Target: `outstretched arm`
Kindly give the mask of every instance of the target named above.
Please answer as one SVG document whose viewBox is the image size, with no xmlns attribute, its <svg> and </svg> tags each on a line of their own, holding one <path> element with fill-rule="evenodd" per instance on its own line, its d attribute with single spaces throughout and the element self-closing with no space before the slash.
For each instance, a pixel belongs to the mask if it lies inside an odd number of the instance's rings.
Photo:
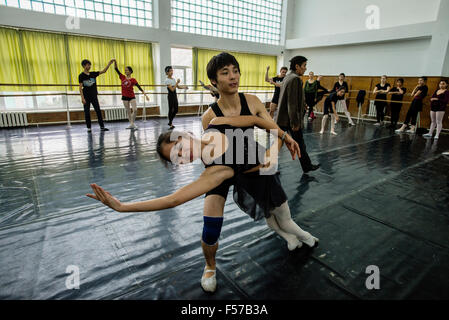
<svg viewBox="0 0 449 320">
<path fill-rule="evenodd" d="M 111 59 L 107 66 L 102 70 L 100 71 L 99 72 L 100 75 L 106 73 L 106 72 L 109 68 L 111 64 L 115 61 L 115 59 Z"/>
<path fill-rule="evenodd" d="M 170 195 L 150 200 L 131 203 L 122 203 L 101 187 L 95 184 L 90 184 L 95 194 L 87 194 L 85 195 L 91 198 L 100 201 L 105 205 L 119 212 L 135 212 L 154 211 L 161 210 L 178 206 L 195 198 L 211 190 L 219 185 L 225 180 L 232 177 L 234 173 L 231 168 L 223 166 L 214 166 L 206 169 L 197 180 L 183 187 Z"/>
</svg>

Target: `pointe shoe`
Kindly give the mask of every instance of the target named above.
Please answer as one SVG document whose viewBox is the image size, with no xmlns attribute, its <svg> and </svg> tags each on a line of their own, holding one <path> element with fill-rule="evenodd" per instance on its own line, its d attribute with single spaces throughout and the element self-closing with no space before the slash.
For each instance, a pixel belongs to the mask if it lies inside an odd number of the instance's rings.
<svg viewBox="0 0 449 320">
<path fill-rule="evenodd" d="M 288 250 L 290 251 L 294 251 L 295 249 L 303 247 L 302 246 L 302 242 L 296 237 L 292 237 L 291 241 L 289 241 L 287 242 L 288 246 Z"/>
<path fill-rule="evenodd" d="M 202 278 L 201 279 L 201 285 L 204 291 L 213 293 L 216 289 L 216 270 L 209 270 L 205 267 Z M 213 273 L 213 276 L 206 279 L 204 275 L 207 273 Z"/>
<path fill-rule="evenodd" d="M 414 134 L 416 130 L 416 127 L 415 126 L 411 126 L 409 130 L 406 131 L 406 133 L 409 133 Z"/>
<path fill-rule="evenodd" d="M 322 135 L 323 133 L 324 135 L 324 131 L 323 131 L 318 132 Z"/>
<path fill-rule="evenodd" d="M 314 247 L 319 241 L 319 239 L 313 236 L 309 233 L 307 231 L 307 233 L 309 236 L 305 240 L 299 239 L 300 240 L 304 243 L 310 247 Z"/>
<path fill-rule="evenodd" d="M 403 133 L 407 127 L 406 125 L 402 125 L 400 129 L 395 130 L 396 133 Z"/>
<path fill-rule="evenodd" d="M 432 138 L 432 134 L 428 133 L 422 135 L 424 139 L 425 138 Z"/>
<path fill-rule="evenodd" d="M 439 136 L 435 136 L 434 139 L 434 140 L 438 140 L 439 138 Z"/>
</svg>

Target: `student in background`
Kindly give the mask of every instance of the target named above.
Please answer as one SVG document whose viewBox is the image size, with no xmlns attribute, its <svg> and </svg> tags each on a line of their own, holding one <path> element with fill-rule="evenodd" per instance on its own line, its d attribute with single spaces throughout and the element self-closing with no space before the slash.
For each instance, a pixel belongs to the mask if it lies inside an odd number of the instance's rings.
<svg viewBox="0 0 449 320">
<path fill-rule="evenodd" d="M 167 76 L 165 83 L 167 85 L 168 95 L 168 101 L 169 107 L 168 116 L 170 129 L 176 128 L 172 123 L 178 111 L 178 102 L 176 89 L 178 88 L 183 89 L 187 89 L 188 87 L 184 85 L 180 85 L 180 79 L 175 80 L 173 77 L 173 69 L 170 65 L 165 68 L 165 72 Z"/>
<path fill-rule="evenodd" d="M 349 123 L 351 126 L 355 125 L 353 121 L 352 120 L 350 112 L 348 111 L 346 102 L 345 95 L 344 95 L 338 99 L 337 105 L 336 105 L 339 110 L 338 106 L 344 112 L 348 119 Z M 342 86 L 345 90 L 345 93 L 349 91 L 349 87 L 347 82 L 345 80 L 345 75 L 344 73 L 340 73 L 338 80 L 334 85 L 334 86 L 331 92 L 337 92 Z M 336 121 L 336 119 L 334 123 L 338 122 Z"/>
<path fill-rule="evenodd" d="M 432 96 L 431 101 L 431 109 L 430 113 L 431 121 L 431 125 L 430 129 L 428 133 L 422 136 L 426 138 L 431 138 L 436 127 L 436 134 L 434 139 L 439 139 L 439 136 L 442 129 L 442 124 L 446 108 L 449 102 L 448 80 L 445 79 L 440 81 L 439 87 Z"/>
<path fill-rule="evenodd" d="M 271 117 L 274 117 L 274 112 L 277 108 L 278 103 L 279 99 L 281 84 L 285 77 L 288 71 L 288 67 L 282 67 L 280 70 L 280 74 L 275 77 L 271 78 L 269 78 L 268 74 L 270 67 L 271 66 L 267 66 L 265 78 L 265 81 L 275 86 L 275 89 L 272 100 L 270 104 L 270 113 Z"/>
<path fill-rule="evenodd" d="M 304 89 L 305 98 L 306 104 L 308 107 L 308 119 L 311 120 L 315 119 L 316 117 L 314 114 L 314 107 L 318 101 L 317 102 L 318 96 L 318 91 L 321 90 L 327 92 L 331 91 L 321 86 L 320 81 L 321 77 L 319 76 L 316 81 L 314 78 L 314 74 L 313 72 L 309 72 L 309 79 L 306 81 Z"/>
<path fill-rule="evenodd" d="M 373 93 L 376 94 L 375 101 L 377 120 L 377 122 L 373 125 L 378 126 L 379 126 L 383 124 L 385 113 L 385 109 L 387 105 L 387 101 L 377 101 L 380 100 L 387 100 L 387 95 L 391 88 L 390 84 L 388 83 L 387 82 L 387 76 L 383 75 L 380 82 L 375 87 Z"/>
<path fill-rule="evenodd" d="M 423 103 L 423 99 L 427 96 L 428 92 L 428 88 L 426 84 L 428 78 L 423 76 L 418 79 L 418 85 L 414 89 L 411 94 L 413 98 L 412 102 L 407 113 L 406 118 L 401 128 L 395 131 L 398 133 L 403 133 L 408 126 L 411 121 L 411 126 L 407 133 L 416 133 L 416 125 L 418 113 L 422 111 Z"/>
<path fill-rule="evenodd" d="M 406 88 L 403 87 L 404 79 L 400 78 L 396 80 L 396 85 L 389 92 L 390 95 L 391 93 L 391 101 L 390 105 L 391 111 L 391 124 L 388 128 L 395 129 L 399 120 L 399 117 L 402 106 L 402 103 L 399 102 L 403 100 L 403 98 L 406 93 Z"/>
<path fill-rule="evenodd" d="M 122 99 L 124 106 L 127 111 L 128 117 L 130 124 L 126 129 L 132 129 L 137 130 L 138 128 L 134 123 L 136 119 L 137 113 L 137 107 L 136 98 L 134 93 L 133 86 L 137 86 L 137 87 L 144 95 L 147 101 L 150 100 L 146 94 L 142 88 L 141 88 L 136 79 L 131 77 L 133 70 L 131 66 L 125 67 L 125 76 L 120 72 L 117 66 L 117 63 L 114 59 L 114 66 L 115 70 L 118 74 L 121 81 Z"/>
<path fill-rule="evenodd" d="M 323 134 L 325 129 L 327 120 L 328 120 L 329 114 L 331 115 L 331 129 L 330 133 L 334 135 L 338 135 L 335 131 L 335 123 L 338 122 L 339 118 L 337 112 L 336 105 L 339 100 L 345 95 L 345 88 L 342 86 L 338 88 L 336 92 L 332 92 L 326 99 L 324 103 L 324 106 L 322 124 L 320 134 Z"/>
<path fill-rule="evenodd" d="M 105 73 L 113 62 L 116 60 L 114 59 L 110 60 L 107 66 L 101 71 L 90 71 L 91 66 L 91 62 L 85 58 L 81 63 L 84 70 L 79 75 L 79 87 L 81 99 L 84 109 L 86 124 L 89 133 L 91 130 L 90 104 L 92 104 L 97 115 L 98 122 L 101 129 L 101 131 L 107 131 L 110 129 L 105 128 L 104 125 L 99 103 L 98 100 L 98 94 L 96 82 L 96 78 L 100 75 Z"/>
</svg>

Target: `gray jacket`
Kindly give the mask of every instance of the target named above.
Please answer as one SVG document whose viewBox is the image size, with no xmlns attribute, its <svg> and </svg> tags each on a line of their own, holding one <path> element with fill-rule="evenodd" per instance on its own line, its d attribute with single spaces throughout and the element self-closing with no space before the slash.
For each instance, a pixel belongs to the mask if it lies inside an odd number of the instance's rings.
<svg viewBox="0 0 449 320">
<path fill-rule="evenodd" d="M 305 103 L 303 89 L 303 84 L 301 78 L 294 72 L 290 72 L 282 82 L 278 105 L 278 109 L 277 124 L 281 127 L 292 127 L 290 128 L 299 127 L 301 130 L 304 126 L 303 119 L 305 112 Z"/>
</svg>

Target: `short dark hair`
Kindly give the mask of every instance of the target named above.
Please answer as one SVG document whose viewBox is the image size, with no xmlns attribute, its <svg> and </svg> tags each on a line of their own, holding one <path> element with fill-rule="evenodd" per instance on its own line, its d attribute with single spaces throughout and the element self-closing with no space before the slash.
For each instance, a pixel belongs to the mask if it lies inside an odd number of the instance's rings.
<svg viewBox="0 0 449 320">
<path fill-rule="evenodd" d="M 288 72 L 288 68 L 285 66 L 283 66 L 283 68 L 282 66 L 280 70 L 282 71 L 283 70 L 287 70 Z"/>
<path fill-rule="evenodd" d="M 173 70 L 172 66 L 167 66 L 165 67 L 165 71 L 166 75 L 172 68 Z"/>
<path fill-rule="evenodd" d="M 304 63 L 308 61 L 308 59 L 303 56 L 294 56 L 290 61 L 290 70 L 295 71 L 296 69 L 296 65 L 302 66 L 301 65 Z"/>
<path fill-rule="evenodd" d="M 440 82 L 445 82 L 447 84 L 449 84 L 449 83 L 448 79 L 443 78 L 443 79 L 440 80 Z"/>
<path fill-rule="evenodd" d="M 84 59 L 84 61 L 83 59 L 81 63 L 82 67 L 83 67 L 88 64 L 92 64 L 91 63 L 88 59 Z"/>
<path fill-rule="evenodd" d="M 132 72 L 133 74 L 133 70 L 131 66 L 127 66 L 126 69 L 127 67 L 131 74 Z"/>
<path fill-rule="evenodd" d="M 210 80 L 217 81 L 217 73 L 220 69 L 225 67 L 229 65 L 234 65 L 238 70 L 240 74 L 240 67 L 238 62 L 234 56 L 226 52 L 221 52 L 221 53 L 217 55 L 212 57 L 210 61 L 208 63 L 206 68 L 207 70 L 207 75 L 209 79 Z"/>
<path fill-rule="evenodd" d="M 401 82 L 402 85 L 404 83 L 404 79 L 403 78 L 399 78 L 396 80 Z"/>
<path fill-rule="evenodd" d="M 382 75 L 381 77 L 389 78 L 387 76 L 387 75 Z"/>
<path fill-rule="evenodd" d="M 346 77 L 345 74 L 346 73 L 340 73 L 339 76 L 341 76 L 341 75 L 345 77 Z"/>
<path fill-rule="evenodd" d="M 421 79 L 423 79 L 421 80 L 427 81 L 428 78 L 426 76 L 422 76 L 418 78 Z"/>
</svg>

